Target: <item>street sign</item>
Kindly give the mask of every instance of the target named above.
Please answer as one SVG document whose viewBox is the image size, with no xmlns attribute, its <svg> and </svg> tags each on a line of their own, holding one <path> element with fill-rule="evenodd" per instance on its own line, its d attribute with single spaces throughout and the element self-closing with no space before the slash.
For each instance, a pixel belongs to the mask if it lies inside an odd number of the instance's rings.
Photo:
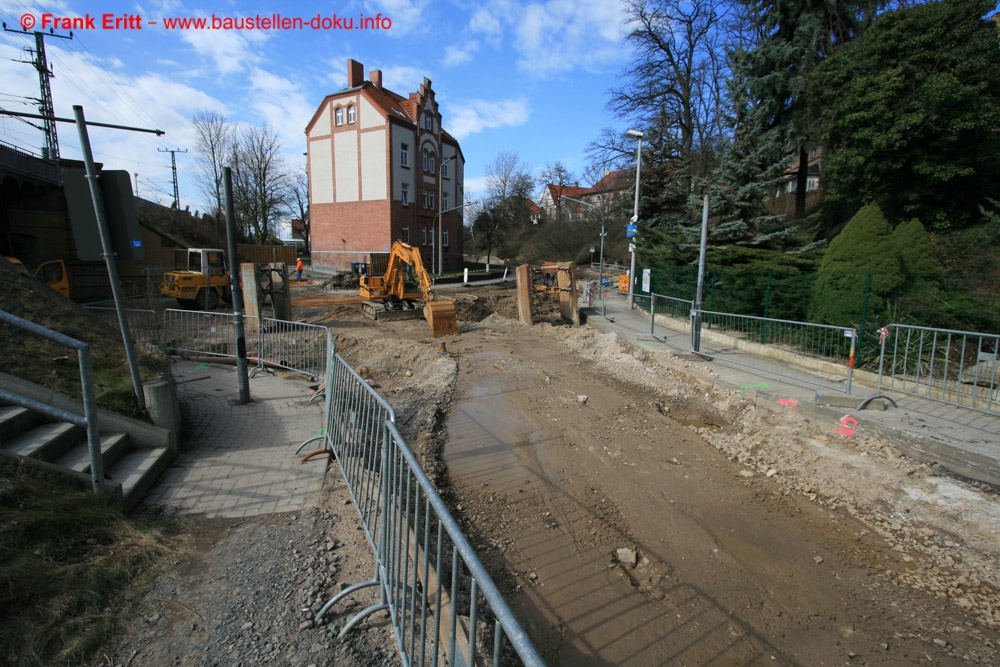
<svg viewBox="0 0 1000 667">
<path fill-rule="evenodd" d="M 637 230 L 636 226 L 634 223 L 627 225 L 626 232 L 626 237 L 631 238 L 636 236 Z"/>
</svg>

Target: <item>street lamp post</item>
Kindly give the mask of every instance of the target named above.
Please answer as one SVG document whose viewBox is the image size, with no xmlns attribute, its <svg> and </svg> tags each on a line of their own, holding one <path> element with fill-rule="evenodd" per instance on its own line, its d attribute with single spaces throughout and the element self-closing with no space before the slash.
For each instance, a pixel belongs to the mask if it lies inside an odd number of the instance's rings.
<svg viewBox="0 0 1000 667">
<path fill-rule="evenodd" d="M 631 222 L 637 230 L 638 218 L 641 162 L 641 150 L 642 146 L 643 132 L 629 129 L 627 133 L 628 136 L 637 138 L 637 156 L 636 177 L 634 207 L 634 212 Z M 635 252 L 635 245 L 637 237 L 633 236 L 629 246 L 631 254 L 631 258 L 629 278 L 629 283 L 628 306 L 630 310 L 633 308 L 634 298 L 635 270 L 636 257 Z"/>
<path fill-rule="evenodd" d="M 559 196 L 562 201 L 570 201 L 587 206 L 598 209 L 601 215 L 602 226 L 600 235 L 601 239 L 600 249 L 599 280 L 599 290 L 603 290 L 604 244 L 604 240 L 606 235 L 605 226 L 605 213 L 603 208 L 591 203 L 565 196 Z M 601 314 L 606 316 L 606 311 Z M 601 303 L 604 303 L 603 298 Z"/>
</svg>

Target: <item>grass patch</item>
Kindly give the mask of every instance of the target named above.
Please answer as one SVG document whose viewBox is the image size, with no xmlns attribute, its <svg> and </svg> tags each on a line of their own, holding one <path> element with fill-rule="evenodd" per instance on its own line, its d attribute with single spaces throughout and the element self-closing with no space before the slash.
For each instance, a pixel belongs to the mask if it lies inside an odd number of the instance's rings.
<svg viewBox="0 0 1000 667">
<path fill-rule="evenodd" d="M 153 583 L 156 563 L 173 552 L 170 523 L 164 518 L 129 519 L 98 496 L 67 477 L 36 468 L 13 458 L 0 457 L 0 661 L 16 661 L 17 665 L 77 665 L 86 663 L 128 626 L 136 604 Z"/>
</svg>

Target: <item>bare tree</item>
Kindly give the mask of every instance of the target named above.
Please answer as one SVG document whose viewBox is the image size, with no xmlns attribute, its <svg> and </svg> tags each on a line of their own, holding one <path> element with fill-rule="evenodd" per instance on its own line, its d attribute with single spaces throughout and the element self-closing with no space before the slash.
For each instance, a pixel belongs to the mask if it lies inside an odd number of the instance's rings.
<svg viewBox="0 0 1000 667">
<path fill-rule="evenodd" d="M 521 162 L 517 154 L 505 151 L 498 154 L 496 158 L 486 166 L 486 183 L 488 216 L 479 216 L 489 220 L 491 226 L 495 228 L 496 247 L 507 254 L 513 254 L 525 233 L 531 227 L 529 203 L 535 186 L 535 182 L 528 167 Z"/>
<path fill-rule="evenodd" d="M 722 32 L 725 5 L 712 0 L 627 0 L 626 15 L 633 28 L 627 39 L 636 47 L 633 62 L 625 74 L 626 83 L 613 91 L 610 106 L 621 117 L 649 126 L 658 125 L 661 133 L 672 134 L 681 168 L 678 172 L 685 190 L 690 190 L 695 175 L 709 173 L 708 158 L 720 137 L 724 68 Z"/>
<path fill-rule="evenodd" d="M 281 143 L 277 134 L 268 123 L 258 126 L 248 126 L 241 131 L 235 144 L 233 167 L 234 206 L 237 219 L 247 237 L 259 243 L 266 241 L 274 232 L 280 213 L 288 208 L 289 198 L 288 171 L 281 153 Z"/>
<path fill-rule="evenodd" d="M 301 231 L 304 241 L 304 251 L 307 255 L 311 248 L 311 237 L 308 183 L 308 174 L 304 165 L 290 176 L 288 184 L 289 206 L 292 215 L 301 221 L 302 227 Z"/>
<path fill-rule="evenodd" d="M 540 184 L 544 192 L 549 185 L 553 185 L 553 197 L 556 210 L 556 221 L 561 219 L 562 204 L 561 197 L 563 196 L 565 187 L 577 182 L 577 178 L 573 174 L 562 162 L 558 161 L 554 163 L 547 163 L 542 169 L 540 173 Z"/>
<path fill-rule="evenodd" d="M 196 135 L 197 172 L 196 182 L 209 204 L 207 208 L 219 225 L 219 231 L 224 233 L 223 220 L 224 205 L 223 180 L 223 167 L 229 164 L 232 157 L 235 136 L 234 127 L 223 115 L 215 111 L 203 110 L 193 115 L 192 122 Z"/>
</svg>

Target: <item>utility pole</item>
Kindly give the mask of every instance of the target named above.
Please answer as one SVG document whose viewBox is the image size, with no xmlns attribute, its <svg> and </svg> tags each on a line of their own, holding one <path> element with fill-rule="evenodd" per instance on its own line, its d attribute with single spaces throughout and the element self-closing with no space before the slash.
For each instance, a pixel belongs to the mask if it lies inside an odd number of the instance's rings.
<svg viewBox="0 0 1000 667">
<path fill-rule="evenodd" d="M 59 151 L 58 138 L 56 130 L 54 106 L 49 81 L 54 75 L 47 61 L 44 42 L 45 33 L 38 31 L 28 32 L 21 30 L 10 29 L 3 22 L 3 29 L 7 32 L 34 36 L 36 44 L 34 52 L 28 49 L 34 56 L 31 61 L 17 61 L 33 65 L 38 72 L 41 97 L 38 108 L 43 121 L 43 129 L 45 136 L 45 145 L 43 149 L 43 158 L 56 161 L 60 158 Z M 60 35 L 50 31 L 47 36 L 65 39 L 73 39 L 72 31 L 68 35 Z"/>
<path fill-rule="evenodd" d="M 174 202 L 174 208 L 180 211 L 179 193 L 177 172 L 176 159 L 175 154 L 179 152 L 182 153 L 186 153 L 188 149 L 158 149 L 158 152 L 169 152 L 171 155 L 171 164 L 173 180 Z"/>
</svg>

